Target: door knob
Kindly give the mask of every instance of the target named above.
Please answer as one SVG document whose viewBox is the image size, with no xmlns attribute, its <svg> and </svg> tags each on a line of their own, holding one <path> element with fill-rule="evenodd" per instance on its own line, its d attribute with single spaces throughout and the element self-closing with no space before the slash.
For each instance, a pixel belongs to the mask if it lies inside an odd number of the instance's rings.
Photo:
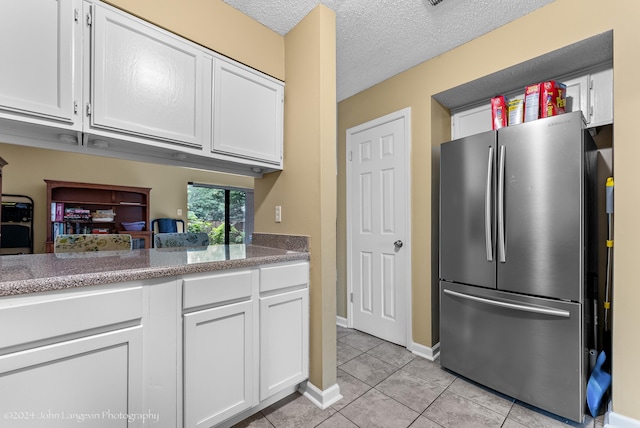
<svg viewBox="0 0 640 428">
<path fill-rule="evenodd" d="M 396 248 L 397 249 L 401 248 L 403 246 L 403 242 L 400 240 L 398 240 L 394 242 L 394 245 Z"/>
</svg>

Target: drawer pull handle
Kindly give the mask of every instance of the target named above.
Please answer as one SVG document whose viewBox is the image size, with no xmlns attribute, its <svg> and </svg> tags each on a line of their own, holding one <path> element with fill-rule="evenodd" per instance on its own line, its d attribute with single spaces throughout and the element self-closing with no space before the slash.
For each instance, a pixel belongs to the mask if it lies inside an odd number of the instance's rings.
<svg viewBox="0 0 640 428">
<path fill-rule="evenodd" d="M 517 310 L 549 315 L 567 318 L 570 318 L 570 312 L 563 310 L 552 308 L 533 306 L 529 306 L 483 298 L 445 289 L 443 293 L 453 296 L 475 301 L 486 304 Z"/>
</svg>

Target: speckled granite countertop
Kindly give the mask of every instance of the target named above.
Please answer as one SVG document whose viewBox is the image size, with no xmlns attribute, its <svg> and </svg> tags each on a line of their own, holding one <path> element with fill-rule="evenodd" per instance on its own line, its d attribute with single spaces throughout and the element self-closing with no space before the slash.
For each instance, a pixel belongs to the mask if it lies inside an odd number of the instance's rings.
<svg viewBox="0 0 640 428">
<path fill-rule="evenodd" d="M 267 244 L 268 240 L 254 239 L 254 245 L 210 246 L 204 249 L 188 249 L 184 248 L 136 250 L 124 252 L 116 251 L 52 254 L 18 255 L 0 257 L 0 296 L 6 296 L 79 287 L 181 275 L 299 260 L 309 260 L 308 248 L 298 246 L 295 251 L 286 249 L 255 245 L 256 241 Z"/>
</svg>

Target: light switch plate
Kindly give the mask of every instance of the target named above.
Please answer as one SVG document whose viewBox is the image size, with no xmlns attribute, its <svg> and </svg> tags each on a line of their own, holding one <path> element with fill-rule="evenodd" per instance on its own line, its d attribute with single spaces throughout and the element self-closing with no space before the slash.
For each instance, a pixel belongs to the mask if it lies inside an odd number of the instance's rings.
<svg viewBox="0 0 640 428">
<path fill-rule="evenodd" d="M 276 223 L 280 223 L 281 222 L 282 208 L 281 206 L 275 206 L 275 221 Z"/>
</svg>

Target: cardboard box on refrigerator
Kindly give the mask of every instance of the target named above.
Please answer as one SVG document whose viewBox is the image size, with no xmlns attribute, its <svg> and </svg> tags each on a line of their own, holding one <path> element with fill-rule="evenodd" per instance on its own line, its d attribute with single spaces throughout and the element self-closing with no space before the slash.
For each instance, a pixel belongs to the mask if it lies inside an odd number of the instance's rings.
<svg viewBox="0 0 640 428">
<path fill-rule="evenodd" d="M 538 84 L 530 85 L 525 87 L 524 114 L 524 122 L 536 120 L 540 117 L 540 105 L 541 83 L 536 83 Z"/>
<path fill-rule="evenodd" d="M 508 122 L 509 126 L 518 124 L 523 123 L 524 117 L 524 100 L 520 99 L 512 99 L 514 100 L 509 100 L 508 105 Z"/>
<path fill-rule="evenodd" d="M 541 103 L 540 116 L 541 118 L 554 116 L 565 113 L 566 95 L 566 86 L 562 83 L 554 81 L 549 81 L 541 83 L 541 98 L 540 96 Z"/>
</svg>

